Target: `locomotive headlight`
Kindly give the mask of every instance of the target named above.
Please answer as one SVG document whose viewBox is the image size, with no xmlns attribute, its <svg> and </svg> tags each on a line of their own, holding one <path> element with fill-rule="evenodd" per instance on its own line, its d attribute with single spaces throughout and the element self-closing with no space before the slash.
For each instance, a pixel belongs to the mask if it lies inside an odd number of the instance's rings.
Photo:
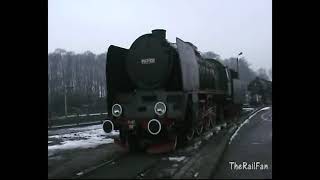
<svg viewBox="0 0 320 180">
<path fill-rule="evenodd" d="M 157 115 L 160 116 L 164 115 L 166 111 L 166 105 L 162 102 L 157 102 L 154 107 L 154 110 Z"/>
<path fill-rule="evenodd" d="M 116 117 L 119 117 L 122 113 L 122 109 L 121 105 L 117 104 L 114 104 L 112 107 L 112 115 Z"/>
</svg>

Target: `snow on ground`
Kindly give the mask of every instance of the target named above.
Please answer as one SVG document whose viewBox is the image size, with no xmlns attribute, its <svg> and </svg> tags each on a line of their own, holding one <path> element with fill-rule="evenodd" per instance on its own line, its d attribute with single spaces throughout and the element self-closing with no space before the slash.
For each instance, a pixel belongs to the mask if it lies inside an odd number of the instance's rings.
<svg viewBox="0 0 320 180">
<path fill-rule="evenodd" d="M 55 135 L 49 136 L 49 138 L 53 138 L 73 139 L 87 139 L 100 137 L 111 136 L 117 135 L 120 133 L 117 131 L 113 131 L 110 133 L 105 133 L 102 128 L 97 129 L 89 130 L 76 132 L 66 133 L 68 134 Z"/>
<path fill-rule="evenodd" d="M 102 128 L 102 124 L 97 124 L 99 125 L 91 125 L 80 127 L 64 128 L 60 129 L 48 130 L 48 134 L 49 136 L 54 135 L 65 134 L 77 132 L 84 131 L 100 129 Z"/>
<path fill-rule="evenodd" d="M 198 149 L 202 143 L 201 139 L 200 141 L 197 141 L 194 145 L 193 147 L 194 149 Z"/>
<path fill-rule="evenodd" d="M 170 162 L 171 161 L 178 161 L 179 162 L 185 159 L 187 157 L 184 156 L 180 156 L 182 157 L 170 157 L 168 158 Z"/>
<path fill-rule="evenodd" d="M 215 128 L 214 126 L 214 131 L 217 132 L 218 132 L 222 129 L 221 128 L 220 126 L 216 126 Z"/>
<path fill-rule="evenodd" d="M 253 111 L 255 109 L 253 108 L 242 108 L 242 110 L 247 111 Z"/>
<path fill-rule="evenodd" d="M 211 133 L 206 134 L 204 138 L 204 139 L 208 140 L 213 134 L 213 132 L 209 132 Z"/>
<path fill-rule="evenodd" d="M 97 124 L 99 125 L 92 125 L 81 127 L 64 128 L 62 129 L 48 130 L 48 134 L 59 134 L 60 132 L 64 133 L 62 132 L 77 131 L 82 131 L 87 130 L 98 129 L 102 127 L 102 124 Z"/>
<path fill-rule="evenodd" d="M 270 109 L 270 107 L 266 107 L 264 108 L 263 108 L 253 114 L 248 118 L 240 125 L 236 131 L 232 136 L 230 139 L 229 144 L 231 144 L 232 140 L 237 136 L 238 132 L 241 128 L 242 126 L 250 122 L 248 121 L 258 113 L 261 111 Z"/>
<path fill-rule="evenodd" d="M 62 144 L 55 145 L 49 146 L 48 145 L 48 150 L 61 150 L 72 149 L 76 149 L 80 148 L 82 149 L 89 148 L 93 148 L 102 144 L 114 143 L 114 140 L 110 138 L 106 139 L 98 138 L 91 138 L 93 139 L 85 140 L 67 141 L 62 142 Z"/>
<path fill-rule="evenodd" d="M 103 144 L 113 143 L 114 141 L 112 137 L 118 136 L 120 132 L 116 131 L 112 131 L 111 133 L 105 133 L 102 128 L 102 125 L 92 125 L 92 126 L 72 128 L 64 129 L 64 131 L 58 130 L 56 130 L 61 132 L 59 133 L 55 133 L 53 132 L 54 135 L 49 135 L 48 138 L 48 156 L 51 156 L 57 152 L 57 151 L 75 149 L 80 149 L 93 148 Z"/>
</svg>

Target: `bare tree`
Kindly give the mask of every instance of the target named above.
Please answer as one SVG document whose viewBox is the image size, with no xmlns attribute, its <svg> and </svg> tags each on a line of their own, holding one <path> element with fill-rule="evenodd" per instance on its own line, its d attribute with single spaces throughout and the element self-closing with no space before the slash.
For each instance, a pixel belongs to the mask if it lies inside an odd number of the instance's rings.
<svg viewBox="0 0 320 180">
<path fill-rule="evenodd" d="M 258 77 L 263 78 L 261 79 L 269 80 L 269 75 L 268 77 L 266 69 L 262 68 L 259 68 L 257 71 Z"/>
<path fill-rule="evenodd" d="M 57 49 L 52 53 L 48 53 L 48 112 L 52 111 L 58 114 L 63 114 L 64 110 L 65 87 L 73 87 L 67 92 L 68 104 L 68 112 L 72 112 L 72 108 L 79 109 L 84 112 L 83 106 L 86 105 L 92 107 L 92 111 L 105 111 L 104 106 L 106 106 L 104 101 L 106 97 L 105 89 L 105 75 L 106 53 L 96 55 L 88 51 L 81 54 L 77 54 L 61 49 Z"/>
</svg>

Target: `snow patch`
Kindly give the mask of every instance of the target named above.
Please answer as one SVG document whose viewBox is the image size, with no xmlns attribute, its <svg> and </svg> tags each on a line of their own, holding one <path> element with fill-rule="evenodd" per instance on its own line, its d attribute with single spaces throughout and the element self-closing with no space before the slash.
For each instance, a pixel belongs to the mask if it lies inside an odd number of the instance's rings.
<svg viewBox="0 0 320 180">
<path fill-rule="evenodd" d="M 48 150 L 64 150 L 68 149 L 85 148 L 93 148 L 102 144 L 114 143 L 114 140 L 109 138 L 110 139 L 97 139 L 93 138 L 89 140 L 84 140 L 66 141 L 62 142 L 62 144 L 56 145 L 48 146 Z"/>
<path fill-rule="evenodd" d="M 88 138 L 92 138 L 104 136 L 114 136 L 119 135 L 119 132 L 113 131 L 109 133 L 105 133 L 101 127 L 99 128 L 101 129 L 96 129 L 90 130 L 79 132 L 74 132 L 66 134 L 59 135 L 55 135 L 49 136 L 49 138 L 66 139 L 71 139 Z"/>
<path fill-rule="evenodd" d="M 202 143 L 201 139 L 200 141 L 197 141 L 194 145 L 193 147 L 194 149 L 198 149 Z"/>
<path fill-rule="evenodd" d="M 55 144 L 49 145 L 49 142 L 53 142 L 48 140 L 48 156 L 50 156 L 54 155 L 56 151 L 60 150 L 79 149 L 94 148 L 100 145 L 105 144 L 113 143 L 115 141 L 111 138 L 119 135 L 119 131 L 113 131 L 110 133 L 105 133 L 103 130 L 101 125 L 99 125 L 99 129 L 97 125 L 96 126 L 86 127 L 85 126 L 86 131 L 80 131 L 79 133 L 79 130 L 83 130 L 83 128 L 72 128 L 68 130 L 78 130 L 78 132 L 73 132 L 59 135 L 55 135 L 49 136 L 48 137 L 50 140 L 55 139 L 59 140 L 60 144 Z"/>
<path fill-rule="evenodd" d="M 215 127 L 216 132 L 217 131 L 220 131 L 222 129 L 220 128 L 222 127 L 219 126 Z"/>
<path fill-rule="evenodd" d="M 224 129 L 225 128 L 227 127 L 227 123 L 226 122 L 221 125 Z"/>
<path fill-rule="evenodd" d="M 81 127 L 66 128 L 62 129 L 52 130 L 48 130 L 48 134 L 50 135 L 54 135 L 65 134 L 77 133 L 81 131 L 96 130 L 102 129 L 102 124 L 97 124 L 99 125 L 92 125 Z M 116 130 L 112 132 L 111 131 L 111 135 L 116 135 L 120 133 L 118 132 L 120 131 Z M 105 132 L 104 134 L 106 134 Z"/>
<path fill-rule="evenodd" d="M 211 132 L 207 134 L 204 138 L 207 140 L 213 135 L 213 132 Z"/>
<path fill-rule="evenodd" d="M 80 172 L 75 175 L 80 176 L 84 174 L 83 172 Z"/>
<path fill-rule="evenodd" d="M 178 161 L 179 162 L 185 159 L 187 157 L 184 156 L 180 156 L 182 157 L 170 157 L 168 158 L 170 162 L 171 161 Z"/>
<path fill-rule="evenodd" d="M 173 164 L 172 167 L 178 167 L 178 164 Z"/>
<path fill-rule="evenodd" d="M 220 126 L 216 126 L 215 128 L 214 126 L 214 132 L 217 133 L 221 130 L 221 127 Z"/>
<path fill-rule="evenodd" d="M 247 111 L 253 111 L 255 109 L 253 108 L 242 108 L 242 110 Z"/>
</svg>

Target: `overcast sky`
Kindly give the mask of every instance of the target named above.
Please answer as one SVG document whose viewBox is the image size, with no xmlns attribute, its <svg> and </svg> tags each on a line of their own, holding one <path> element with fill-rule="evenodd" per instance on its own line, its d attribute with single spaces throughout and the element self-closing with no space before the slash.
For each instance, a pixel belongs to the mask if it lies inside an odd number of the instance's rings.
<svg viewBox="0 0 320 180">
<path fill-rule="evenodd" d="M 235 57 L 241 50 L 244 56 L 255 70 L 261 67 L 268 69 L 272 67 L 272 0 L 48 0 L 48 52 L 52 52 L 57 48 L 62 48 L 68 51 L 73 51 L 77 53 L 81 53 L 87 50 L 97 54 L 103 53 L 107 51 L 109 45 L 114 45 L 129 48 L 135 39 L 144 34 L 152 32 L 150 30 L 159 28 L 167 30 L 167 39 L 174 43 L 177 36 L 185 41 L 192 42 L 201 52 L 212 51 L 218 54 L 223 58 Z"/>
</svg>

